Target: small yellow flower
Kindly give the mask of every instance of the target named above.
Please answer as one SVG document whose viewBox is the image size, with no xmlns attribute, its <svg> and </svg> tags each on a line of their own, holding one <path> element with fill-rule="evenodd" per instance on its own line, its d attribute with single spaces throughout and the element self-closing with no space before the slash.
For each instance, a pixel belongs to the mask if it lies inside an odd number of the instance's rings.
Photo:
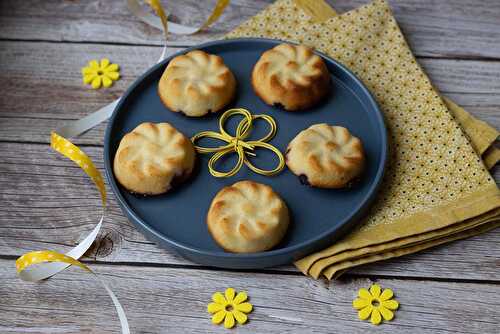
<svg viewBox="0 0 500 334">
<path fill-rule="evenodd" d="M 369 291 L 364 288 L 359 289 L 358 294 L 358 298 L 353 301 L 353 307 L 358 310 L 358 317 L 362 320 L 366 320 L 371 316 L 370 320 L 372 324 L 379 325 L 383 319 L 389 321 L 393 319 L 395 314 L 391 311 L 398 310 L 399 304 L 397 301 L 392 299 L 394 295 L 392 289 L 385 289 L 381 293 L 381 288 L 378 284 L 373 284 Z"/>
<path fill-rule="evenodd" d="M 240 292 L 236 295 L 234 288 L 226 288 L 224 296 L 221 292 L 217 292 L 212 295 L 213 302 L 208 304 L 207 311 L 212 314 L 212 323 L 219 324 L 224 320 L 224 327 L 229 329 L 235 326 L 235 319 L 240 324 L 244 324 L 248 319 L 246 313 L 250 313 L 253 308 L 252 304 L 248 302 L 244 302 L 248 299 L 246 292 Z"/>
<path fill-rule="evenodd" d="M 119 66 L 116 64 L 111 64 L 108 58 L 102 58 L 100 63 L 96 60 L 91 60 L 88 64 L 88 66 L 82 68 L 83 84 L 91 84 L 93 89 L 99 89 L 101 85 L 107 88 L 111 86 L 113 82 L 120 78 L 119 70 Z"/>
</svg>

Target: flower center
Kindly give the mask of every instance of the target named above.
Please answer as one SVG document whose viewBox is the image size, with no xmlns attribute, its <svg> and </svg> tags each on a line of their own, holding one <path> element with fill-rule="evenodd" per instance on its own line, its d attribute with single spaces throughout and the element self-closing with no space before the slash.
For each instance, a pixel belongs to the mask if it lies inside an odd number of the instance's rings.
<svg viewBox="0 0 500 334">
<path fill-rule="evenodd" d="M 374 299 L 371 301 L 371 305 L 374 307 L 376 307 L 380 306 L 380 301 L 378 299 Z"/>
<path fill-rule="evenodd" d="M 104 73 L 105 72 L 101 69 L 97 70 L 97 72 L 98 75 L 103 75 Z"/>
<path fill-rule="evenodd" d="M 228 312 L 234 311 L 232 310 L 234 309 L 232 304 L 228 304 L 225 306 L 225 310 Z"/>
</svg>

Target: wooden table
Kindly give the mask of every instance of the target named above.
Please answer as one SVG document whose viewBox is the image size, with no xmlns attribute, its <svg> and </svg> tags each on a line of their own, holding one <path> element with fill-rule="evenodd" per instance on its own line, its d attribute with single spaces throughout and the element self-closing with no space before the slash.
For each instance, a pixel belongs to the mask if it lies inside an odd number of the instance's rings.
<svg viewBox="0 0 500 334">
<path fill-rule="evenodd" d="M 154 63 L 161 51 L 161 33 L 137 20 L 128 11 L 123 1 L 3 0 L 0 4 L 0 327 L 0 333 L 118 333 L 119 325 L 112 303 L 100 285 L 74 267 L 40 284 L 25 283 L 16 277 L 14 262 L 19 255 L 31 250 L 48 249 L 67 251 L 87 235 L 98 219 L 99 203 L 93 186 L 78 168 L 49 149 L 49 131 L 83 116 L 120 96 L 133 80 Z M 211 323 L 205 307 L 212 293 L 230 287 L 247 290 L 255 307 L 248 324 L 234 331 L 240 333 L 352 333 L 356 332 L 427 333 L 499 333 L 500 229 L 472 238 L 401 258 L 356 268 L 334 283 L 306 278 L 292 266 L 250 271 L 217 270 L 192 263 L 147 241 L 123 216 L 114 198 L 110 195 L 110 209 L 97 243 L 83 259 L 111 285 L 125 308 L 133 333 L 189 333 L 225 332 Z M 419 61 L 440 91 L 480 118 L 500 128 L 500 2 L 496 0 L 411 0 L 393 1 L 392 7 Z M 401 306 L 394 321 L 378 327 L 359 321 L 351 303 L 359 287 L 367 287 L 374 281 L 394 289 Z M 235 0 L 214 28 L 193 36 L 172 36 L 170 53 L 203 41 L 217 39 L 265 6 L 269 1 Z M 122 78 L 111 89 L 95 91 L 82 86 L 80 69 L 88 60 L 105 56 L 121 65 Z M 175 19 L 189 24 L 199 22 L 209 13 L 206 2 L 173 0 L 168 3 Z M 102 170 L 104 123 L 76 140 Z M 354 8 L 366 0 L 338 0 L 333 2 L 339 12 Z M 500 181 L 500 170 L 496 169 L 496 179 Z"/>
</svg>

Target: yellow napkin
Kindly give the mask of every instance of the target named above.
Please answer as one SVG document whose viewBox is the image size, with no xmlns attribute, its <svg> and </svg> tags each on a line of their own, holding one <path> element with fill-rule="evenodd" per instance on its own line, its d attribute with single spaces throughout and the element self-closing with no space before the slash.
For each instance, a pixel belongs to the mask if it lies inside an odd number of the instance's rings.
<svg viewBox="0 0 500 334">
<path fill-rule="evenodd" d="M 416 61 L 399 28 L 387 3 L 379 0 L 338 16 L 323 0 L 279 0 L 231 32 L 227 37 L 266 37 L 302 43 L 314 47 L 342 63 L 357 75 L 372 92 L 385 116 L 390 140 L 390 159 L 382 186 L 375 203 L 355 230 L 328 248 L 297 261 L 296 266 L 303 272 L 316 278 L 323 275 L 329 279 L 336 277 L 347 269 L 358 265 L 411 253 L 440 244 L 484 232 L 500 224 L 500 191 L 487 169 L 497 163 L 500 157 L 500 151 L 491 145 L 500 134 L 486 123 L 476 119 L 451 101 L 440 96 Z"/>
</svg>

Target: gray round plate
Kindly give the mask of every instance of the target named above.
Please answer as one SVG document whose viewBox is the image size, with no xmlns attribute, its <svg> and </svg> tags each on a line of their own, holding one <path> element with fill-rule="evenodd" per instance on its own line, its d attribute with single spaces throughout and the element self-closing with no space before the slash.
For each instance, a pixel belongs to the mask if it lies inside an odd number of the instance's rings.
<svg viewBox="0 0 500 334">
<path fill-rule="evenodd" d="M 189 137 L 203 130 L 218 130 L 218 114 L 198 119 L 169 111 L 161 102 L 157 93 L 157 84 L 167 64 L 175 55 L 154 66 L 138 79 L 126 92 L 112 115 L 106 130 L 104 157 L 106 173 L 110 184 L 124 213 L 146 236 L 162 246 L 174 248 L 182 255 L 200 264 L 230 268 L 259 268 L 289 263 L 319 249 L 329 246 L 360 220 L 373 199 L 383 177 L 387 154 L 387 139 L 383 116 L 372 96 L 359 79 L 343 66 L 325 55 L 318 53 L 324 60 L 331 74 L 332 84 L 331 93 L 323 103 L 309 110 L 301 112 L 287 112 L 265 104 L 255 95 L 250 82 L 252 68 L 263 52 L 277 45 L 281 41 L 261 39 L 233 39 L 202 44 L 183 51 L 179 54 L 198 49 L 221 56 L 234 74 L 238 83 L 237 97 L 230 107 L 243 107 L 255 114 L 266 113 L 274 117 L 278 125 L 277 135 L 270 143 L 284 152 L 290 140 L 302 130 L 316 123 L 327 123 L 346 127 L 363 142 L 367 157 L 367 167 L 360 180 L 349 189 L 331 190 L 313 188 L 301 184 L 296 176 L 286 169 L 277 176 L 269 177 L 257 175 L 244 166 L 235 177 L 227 178 L 216 178 L 210 175 L 206 165 L 210 155 L 198 154 L 198 167 L 191 179 L 174 190 L 163 195 L 146 197 L 133 195 L 125 190 L 116 182 L 112 169 L 112 161 L 121 138 L 142 122 L 168 122 Z M 221 188 L 243 179 L 249 179 L 270 185 L 286 202 L 290 210 L 292 222 L 284 240 L 272 250 L 260 253 L 236 254 L 223 251 L 209 235 L 205 221 L 206 214 L 212 199 Z M 253 160 L 257 166 L 269 168 L 275 163 L 273 155 L 259 149 L 257 158 Z M 266 123 L 257 122 L 251 136 L 256 139 L 266 131 Z M 220 168 L 228 170 L 235 161 L 234 156 L 223 161 Z M 239 119 L 232 119 L 227 128 L 234 130 Z"/>
</svg>

